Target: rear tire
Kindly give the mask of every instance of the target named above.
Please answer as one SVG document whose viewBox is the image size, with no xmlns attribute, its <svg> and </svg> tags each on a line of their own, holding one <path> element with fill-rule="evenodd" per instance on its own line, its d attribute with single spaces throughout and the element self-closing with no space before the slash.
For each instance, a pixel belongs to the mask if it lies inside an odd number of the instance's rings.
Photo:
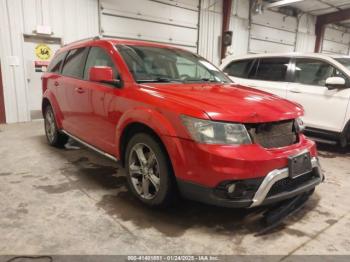
<svg viewBox="0 0 350 262">
<path fill-rule="evenodd" d="M 131 138 L 127 145 L 125 156 L 125 164 L 127 172 L 127 178 L 129 187 L 132 193 L 143 203 L 150 207 L 162 208 L 167 207 L 173 203 L 176 198 L 176 193 L 174 177 L 172 167 L 166 151 L 160 141 L 157 140 L 154 136 L 144 133 L 138 133 Z"/>
<path fill-rule="evenodd" d="M 45 132 L 48 143 L 52 146 L 63 148 L 64 146 L 68 141 L 69 137 L 65 134 L 62 133 L 58 130 L 54 113 L 52 108 L 49 104 L 45 109 L 44 114 L 44 118 Z"/>
</svg>

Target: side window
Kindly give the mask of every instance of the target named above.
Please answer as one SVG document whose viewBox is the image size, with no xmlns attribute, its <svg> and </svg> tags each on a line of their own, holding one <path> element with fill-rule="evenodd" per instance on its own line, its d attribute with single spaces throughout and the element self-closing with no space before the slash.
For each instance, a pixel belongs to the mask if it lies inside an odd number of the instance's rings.
<svg viewBox="0 0 350 262">
<path fill-rule="evenodd" d="M 287 71 L 289 63 L 290 58 L 279 58 L 275 57 L 277 58 L 263 58 L 258 61 L 260 62 L 253 66 L 253 67 L 250 74 L 249 73 L 249 78 L 253 79 L 271 81 L 286 81 Z"/>
<path fill-rule="evenodd" d="M 89 52 L 84 71 L 84 79 L 88 81 L 89 75 L 89 69 L 94 66 L 108 66 L 112 68 L 114 76 L 114 79 L 118 79 L 120 78 L 118 73 L 112 60 L 108 53 L 103 49 L 99 47 L 92 47 Z"/>
<path fill-rule="evenodd" d="M 314 85 L 324 86 L 327 78 L 333 76 L 335 73 L 334 67 L 328 63 L 318 60 L 305 58 L 296 59 L 295 72 L 295 82 L 303 84 Z"/>
<path fill-rule="evenodd" d="M 53 58 L 48 67 L 48 72 L 56 73 L 60 73 L 60 69 L 64 59 L 67 53 L 68 52 L 62 52 L 58 54 Z"/>
<path fill-rule="evenodd" d="M 231 62 L 223 71 L 229 75 L 231 76 L 240 77 L 246 77 L 252 65 L 253 59 L 248 59 L 250 60 L 243 60 Z"/>
<path fill-rule="evenodd" d="M 64 65 L 62 70 L 62 74 L 66 76 L 69 76 L 77 78 L 83 78 L 83 74 L 84 66 L 86 59 L 87 52 L 88 48 L 80 48 L 76 49 L 70 50 L 64 62 Z"/>
</svg>

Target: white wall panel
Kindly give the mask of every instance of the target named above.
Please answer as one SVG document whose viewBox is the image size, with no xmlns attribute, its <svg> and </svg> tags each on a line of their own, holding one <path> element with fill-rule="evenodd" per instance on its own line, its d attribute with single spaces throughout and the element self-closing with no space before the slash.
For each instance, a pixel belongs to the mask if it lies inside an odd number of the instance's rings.
<svg viewBox="0 0 350 262">
<path fill-rule="evenodd" d="M 342 54 L 347 55 L 349 52 L 350 38 L 350 34 L 348 30 L 348 29 L 338 26 L 330 25 L 326 27 L 323 41 L 322 46 L 322 53 L 338 54 Z"/>
<path fill-rule="evenodd" d="M 46 25 L 51 27 L 53 32 L 53 36 L 62 38 L 62 42 L 66 43 L 90 36 L 94 36 L 98 34 L 98 15 L 97 0 L 64 0 L 60 1 L 50 0 L 0 0 L 0 57 L 2 69 L 2 76 L 4 88 L 6 119 L 8 123 L 26 121 L 30 120 L 28 105 L 28 95 L 23 58 L 23 47 L 24 39 L 23 34 L 33 34 L 37 25 Z M 19 61 L 17 66 L 10 65 L 14 58 Z"/>
<path fill-rule="evenodd" d="M 102 34 L 106 36 L 113 37 L 145 40 L 171 44 L 176 45 L 195 51 L 197 50 L 198 30 L 198 23 L 199 11 L 198 9 L 199 1 L 189 0 L 191 1 L 174 1 L 130 0 L 102 0 L 101 24 Z"/>
<path fill-rule="evenodd" d="M 250 32 L 249 45 L 248 52 L 253 53 L 285 52 L 291 52 L 295 50 L 296 40 L 296 36 L 298 24 L 297 19 L 294 17 L 287 16 L 280 13 L 274 12 L 268 10 L 264 10 L 263 14 L 256 14 L 252 15 L 252 20 Z"/>
</svg>

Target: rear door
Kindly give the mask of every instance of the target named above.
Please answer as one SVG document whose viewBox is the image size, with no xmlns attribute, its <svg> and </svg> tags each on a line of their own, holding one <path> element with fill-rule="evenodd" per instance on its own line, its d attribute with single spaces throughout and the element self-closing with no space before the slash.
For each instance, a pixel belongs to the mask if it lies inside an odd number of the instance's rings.
<svg viewBox="0 0 350 262">
<path fill-rule="evenodd" d="M 330 90 L 325 86 L 326 78 L 334 76 L 341 76 L 349 83 L 349 79 L 339 70 L 328 62 L 326 61 L 310 58 L 296 58 L 294 63 L 293 61 L 294 81 L 288 85 L 287 99 L 297 102 L 303 106 L 305 110 L 304 122 L 309 127 L 337 132 L 341 132 L 343 128 L 345 115 L 349 101 L 350 93 L 350 88 Z"/>
<path fill-rule="evenodd" d="M 62 76 L 59 84 L 59 88 L 62 95 L 61 96 L 60 103 L 62 103 L 63 119 L 63 128 L 70 133 L 85 141 L 87 137 L 86 130 L 86 120 L 89 113 L 89 92 L 82 87 L 84 82 L 83 77 L 84 67 L 88 51 L 88 48 L 84 47 L 70 50 L 65 59 L 62 71 Z"/>
<path fill-rule="evenodd" d="M 116 126 L 121 114 L 116 106 L 120 105 L 119 100 L 121 90 L 111 84 L 102 83 L 89 81 L 89 69 L 94 66 L 107 66 L 112 67 L 115 79 L 121 79 L 115 63 L 107 50 L 102 47 L 95 46 L 90 48 L 84 71 L 84 81 L 82 83 L 81 87 L 89 93 L 89 97 L 88 104 L 89 112 L 86 116 L 84 125 L 86 130 L 88 130 L 88 135 L 87 142 L 104 151 L 111 154 L 115 154 L 115 144 Z"/>
</svg>

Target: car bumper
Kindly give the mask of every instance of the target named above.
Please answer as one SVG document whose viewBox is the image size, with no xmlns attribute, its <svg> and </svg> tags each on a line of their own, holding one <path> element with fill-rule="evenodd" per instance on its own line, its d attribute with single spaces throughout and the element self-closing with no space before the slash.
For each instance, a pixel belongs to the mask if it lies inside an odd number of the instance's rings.
<svg viewBox="0 0 350 262">
<path fill-rule="evenodd" d="M 324 179 L 322 172 L 317 159 L 317 150 L 314 142 L 301 135 L 298 143 L 283 148 L 267 149 L 257 144 L 238 146 L 227 146 L 199 144 L 189 140 L 173 137 L 168 137 L 164 138 L 165 143 L 171 159 L 178 184 L 179 189 L 182 195 L 188 198 L 215 205 L 229 207 L 253 207 L 272 203 L 284 200 L 313 189 L 317 185 Z M 312 159 L 313 170 L 303 179 L 289 179 L 288 161 L 289 157 L 306 151 L 310 152 Z M 242 197 L 238 196 L 233 197 L 225 192 L 229 183 L 238 183 L 240 186 L 248 188 L 247 192 L 243 192 Z M 283 189 L 285 185 L 288 187 L 284 190 L 279 190 L 279 186 Z"/>
<path fill-rule="evenodd" d="M 218 196 L 215 192 L 216 189 L 203 186 L 190 182 L 179 179 L 177 180 L 179 189 L 182 195 L 187 198 L 208 204 L 224 207 L 235 208 L 249 208 L 271 204 L 282 201 L 312 190 L 325 179 L 317 157 L 312 158 L 313 175 L 311 179 L 299 184 L 296 188 L 275 194 L 269 194 L 271 189 L 279 181 L 289 178 L 289 169 L 287 168 L 271 170 L 263 179 L 254 195 L 251 199 L 236 199 L 234 200 Z"/>
</svg>

